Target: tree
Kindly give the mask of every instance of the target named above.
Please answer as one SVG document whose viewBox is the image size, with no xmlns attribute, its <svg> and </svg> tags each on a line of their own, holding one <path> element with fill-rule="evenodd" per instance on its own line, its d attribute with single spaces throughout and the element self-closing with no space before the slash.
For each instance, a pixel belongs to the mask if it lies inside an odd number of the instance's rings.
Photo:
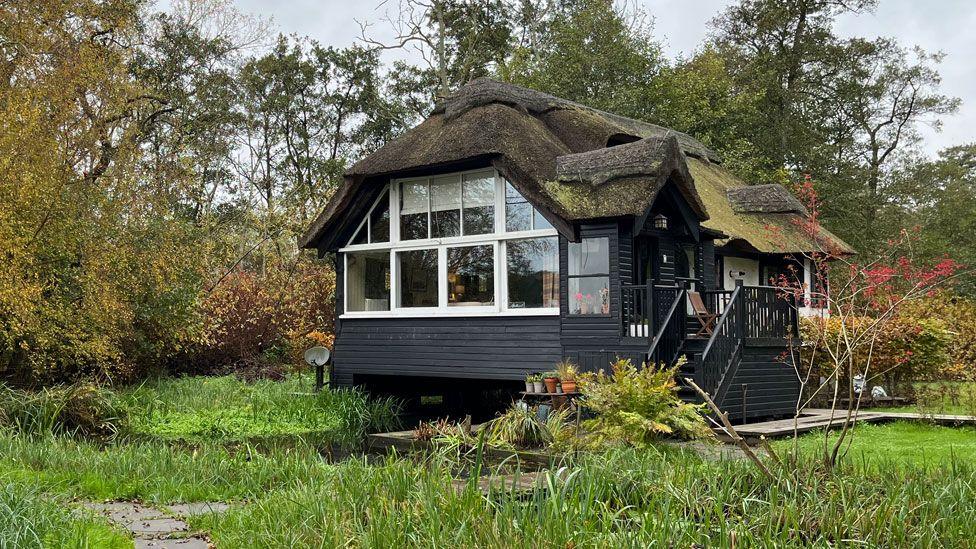
<svg viewBox="0 0 976 549">
<path fill-rule="evenodd" d="M 444 98 L 455 88 L 475 78 L 491 74 L 494 68 L 502 64 L 510 52 L 517 37 L 516 22 L 530 21 L 535 14 L 536 6 L 531 0 L 519 3 L 503 0 L 400 0 L 393 13 L 387 13 L 382 21 L 394 30 L 395 38 L 387 44 L 369 36 L 369 23 L 360 22 L 362 42 L 375 51 L 409 49 L 424 62 L 420 70 L 424 75 L 413 82 L 436 82 L 436 88 L 429 90 L 434 98 Z"/>
<path fill-rule="evenodd" d="M 565 3 L 548 18 L 537 22 L 538 38 L 516 49 L 508 62 L 500 68 L 500 76 L 509 81 L 620 115 L 652 121 L 660 118 L 655 108 L 659 103 L 654 85 L 664 63 L 659 45 L 652 39 L 650 27 L 641 11 L 623 11 L 604 0 L 577 0 Z"/>
<path fill-rule="evenodd" d="M 852 39 L 837 44 L 828 49 L 832 53 L 818 64 L 821 84 L 814 92 L 837 113 L 834 117 L 850 136 L 836 145 L 849 148 L 846 156 L 854 157 L 862 169 L 867 191 L 865 209 L 869 230 L 873 229 L 873 223 L 884 200 L 882 185 L 887 167 L 901 150 L 918 142 L 917 125 L 925 121 L 936 127 L 940 124 L 939 117 L 958 110 L 959 100 L 937 92 L 942 79 L 934 66 L 942 60 L 942 54 L 928 54 L 917 47 L 911 54 L 891 39 L 864 40 Z"/>
<path fill-rule="evenodd" d="M 804 169 L 806 153 L 817 139 L 816 128 L 823 112 L 812 108 L 814 104 L 806 101 L 809 91 L 818 85 L 809 69 L 810 64 L 822 59 L 827 51 L 824 46 L 834 42 L 833 22 L 840 13 L 856 13 L 873 9 L 877 0 L 741 0 L 712 20 L 713 41 L 725 57 L 739 88 L 761 94 L 759 117 L 744 137 L 759 145 L 765 156 L 767 179 L 774 179 L 775 172 L 784 167 Z"/>
<path fill-rule="evenodd" d="M 139 158 L 148 139 L 172 108 L 166 99 L 131 76 L 128 68 L 143 27 L 137 3 L 123 0 L 107 1 L 74 0 L 7 3 L 1 8 L 4 21 L 0 87 L 0 150 L 5 160 L 0 165 L 0 258 L 0 370 L 23 381 L 61 379 L 79 374 L 125 378 L 144 371 L 191 340 L 199 319 L 195 305 L 202 271 L 194 251 L 200 243 L 194 226 L 172 216 L 170 196 L 139 169 Z"/>
</svg>

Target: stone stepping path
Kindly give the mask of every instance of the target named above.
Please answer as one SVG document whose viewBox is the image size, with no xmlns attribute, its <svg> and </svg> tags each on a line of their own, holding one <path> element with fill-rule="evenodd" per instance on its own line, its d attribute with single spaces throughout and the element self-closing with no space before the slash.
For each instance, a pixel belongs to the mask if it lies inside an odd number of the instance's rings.
<svg viewBox="0 0 976 549">
<path fill-rule="evenodd" d="M 155 508 L 135 502 L 120 501 L 103 503 L 91 502 L 82 502 L 83 507 L 103 516 L 130 532 L 134 539 L 136 548 L 173 549 L 207 549 L 211 546 L 205 538 L 195 535 L 190 535 L 189 526 L 183 519 L 197 515 L 211 513 L 220 513 L 229 509 L 229 505 L 221 502 L 207 502 L 176 504 Z"/>
</svg>

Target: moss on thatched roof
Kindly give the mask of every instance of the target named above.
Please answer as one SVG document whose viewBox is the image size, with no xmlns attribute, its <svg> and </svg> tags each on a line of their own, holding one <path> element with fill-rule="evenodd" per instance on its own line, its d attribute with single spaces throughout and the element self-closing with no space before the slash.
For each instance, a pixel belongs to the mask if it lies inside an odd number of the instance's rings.
<svg viewBox="0 0 976 549">
<path fill-rule="evenodd" d="M 729 196 L 749 196 L 751 187 L 720 166 L 689 158 L 688 167 L 694 179 L 696 188 L 710 214 L 710 218 L 701 224 L 706 228 L 723 232 L 729 237 L 716 243 L 717 245 L 728 244 L 748 250 L 764 253 L 796 253 L 820 250 L 822 245 L 814 241 L 800 223 L 807 217 L 794 211 L 761 211 L 766 206 L 748 206 L 760 211 L 736 211 Z M 825 229 L 821 229 L 819 237 L 823 245 L 844 253 L 855 253 L 851 247 Z M 772 192 L 780 197 L 780 191 L 761 190 L 758 194 L 765 196 Z M 795 202 L 802 210 L 802 204 Z M 775 185 L 787 193 L 786 189 Z"/>
<path fill-rule="evenodd" d="M 459 165 L 491 164 L 561 229 L 571 230 L 572 222 L 590 219 L 645 215 L 666 183 L 673 182 L 701 220 L 710 219 L 704 226 L 748 242 L 759 251 L 773 251 L 776 246 L 764 237 L 763 224 L 784 225 L 784 232 L 791 232 L 787 217 L 795 213 L 774 213 L 793 206 L 781 190 L 756 186 L 757 191 L 741 190 L 744 184 L 718 165 L 721 160 L 715 153 L 690 136 L 663 127 L 615 115 L 536 91 L 487 79 L 479 79 L 467 84 L 437 106 L 426 120 L 347 169 L 344 182 L 299 243 L 304 247 L 335 248 L 334 237 L 350 215 L 354 215 L 362 192 L 377 190 L 392 177 L 457 170 Z M 810 250 L 794 235 L 793 251 Z M 729 201 L 737 203 L 735 212 Z"/>
</svg>

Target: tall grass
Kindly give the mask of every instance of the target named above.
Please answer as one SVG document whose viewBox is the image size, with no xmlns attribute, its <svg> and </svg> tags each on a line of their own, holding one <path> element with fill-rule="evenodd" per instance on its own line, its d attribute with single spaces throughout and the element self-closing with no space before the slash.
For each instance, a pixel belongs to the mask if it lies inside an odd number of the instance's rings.
<svg viewBox="0 0 976 549">
<path fill-rule="evenodd" d="M 116 548 L 132 548 L 132 540 L 107 524 L 104 520 L 78 512 L 73 512 L 64 505 L 64 501 L 42 493 L 36 488 L 0 478 L 0 548 L 26 548 L 59 547 L 111 549 Z"/>
<path fill-rule="evenodd" d="M 315 447 L 301 441 L 266 445 L 259 450 L 247 445 L 204 443 L 189 448 L 160 441 L 145 441 L 108 445 L 74 438 L 49 435 L 26 437 L 0 431 L 0 468 L 9 477 L 58 493 L 90 499 L 137 499 L 159 502 L 234 500 L 256 498 L 299 481 L 320 483 L 328 467 Z"/>
<path fill-rule="evenodd" d="M 501 492 L 487 498 L 473 487 L 459 490 L 452 485 L 448 470 L 392 459 L 379 467 L 352 460 L 330 470 L 324 483 L 302 482 L 228 514 L 195 519 L 195 525 L 209 530 L 218 545 L 261 547 L 319 547 L 326 546 L 393 547 L 409 546 L 542 547 L 755 546 L 768 547 L 856 545 L 900 547 L 967 546 L 976 535 L 976 478 L 970 465 L 958 463 L 938 474 L 907 473 L 899 475 L 843 471 L 832 477 L 811 477 L 801 486 L 779 487 L 768 484 L 748 463 L 703 461 L 690 454 L 677 455 L 652 450 L 616 451 L 571 462 L 563 475 L 551 475 L 541 487 L 524 496 Z"/>
<path fill-rule="evenodd" d="M 55 386 L 35 391 L 18 390 L 0 383 L 0 425 L 5 425 L 25 434 L 52 433 L 97 436 L 111 435 L 119 430 L 122 418 L 113 401 L 113 394 L 104 388 L 88 383 Z"/>
</svg>

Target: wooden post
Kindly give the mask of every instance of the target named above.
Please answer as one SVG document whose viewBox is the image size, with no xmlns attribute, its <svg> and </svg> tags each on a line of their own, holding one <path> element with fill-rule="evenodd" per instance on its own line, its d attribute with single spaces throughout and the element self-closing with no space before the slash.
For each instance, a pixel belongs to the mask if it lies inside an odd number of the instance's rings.
<svg viewBox="0 0 976 549">
<path fill-rule="evenodd" d="M 735 284 L 739 291 L 738 298 L 739 302 L 736 306 L 736 312 L 735 310 L 736 317 L 735 321 L 738 329 L 738 334 L 740 338 L 745 338 L 745 293 L 743 280 L 737 279 Z"/>
</svg>

